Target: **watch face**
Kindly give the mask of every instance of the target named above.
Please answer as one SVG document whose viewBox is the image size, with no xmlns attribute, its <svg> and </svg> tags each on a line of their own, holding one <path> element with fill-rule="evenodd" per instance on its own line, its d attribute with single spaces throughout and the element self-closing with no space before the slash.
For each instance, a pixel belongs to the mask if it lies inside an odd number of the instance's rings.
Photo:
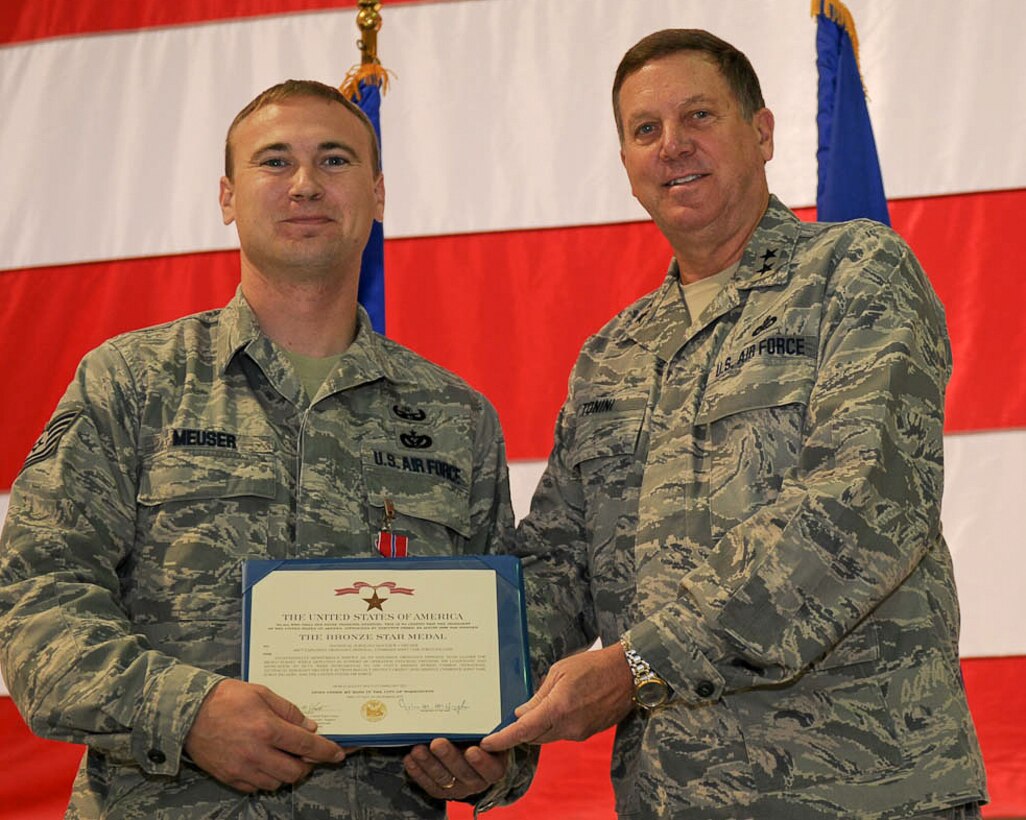
<svg viewBox="0 0 1026 820">
<path fill-rule="evenodd" d="M 653 679 L 642 682 L 635 690 L 635 698 L 638 704 L 645 708 L 653 708 L 662 705 L 668 698 L 668 688 L 666 684 L 660 680 Z"/>
</svg>

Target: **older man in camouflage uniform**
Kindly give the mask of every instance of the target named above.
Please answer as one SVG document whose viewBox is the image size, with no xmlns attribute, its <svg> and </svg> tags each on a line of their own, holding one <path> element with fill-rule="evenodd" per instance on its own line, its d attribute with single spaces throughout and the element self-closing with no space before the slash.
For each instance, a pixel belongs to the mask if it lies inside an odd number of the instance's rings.
<svg viewBox="0 0 1026 820">
<path fill-rule="evenodd" d="M 444 798 L 462 798 L 504 783 L 505 759 L 474 748 L 461 752 L 445 740 L 411 750 L 364 750 L 347 756 L 291 704 L 264 687 L 235 680 L 240 672 L 240 562 L 245 559 L 373 555 L 387 506 L 413 554 L 481 554 L 502 548 L 513 533 L 503 441 L 493 407 L 458 378 L 374 333 L 356 299 L 361 253 L 385 200 L 371 123 L 335 90 L 317 83 L 290 81 L 265 92 L 240 113 L 229 131 L 220 200 L 225 223 L 236 222 L 241 246 L 241 289 L 229 306 L 116 338 L 89 353 L 15 483 L 0 553 L 0 660 L 12 695 L 35 733 L 88 745 L 69 809 L 70 817 L 226 817 L 365 818 L 444 817 Z"/>
<path fill-rule="evenodd" d="M 985 794 L 983 768 L 959 673 L 957 602 L 949 553 L 941 534 L 943 393 L 951 361 L 942 308 L 911 251 L 895 233 L 876 223 L 803 224 L 768 192 L 764 166 L 773 153 L 773 121 L 745 55 L 704 31 L 656 32 L 626 53 L 617 74 L 612 97 L 625 165 L 633 192 L 671 243 L 675 256 L 663 286 L 626 309 L 583 346 L 557 426 L 555 447 L 517 541 L 527 566 L 533 647 L 540 668 L 601 638 L 605 648 L 557 661 L 516 724 L 482 742 L 487 750 L 566 737 L 578 739 L 618 722 L 612 772 L 621 817 L 727 818 L 974 817 Z"/>
</svg>

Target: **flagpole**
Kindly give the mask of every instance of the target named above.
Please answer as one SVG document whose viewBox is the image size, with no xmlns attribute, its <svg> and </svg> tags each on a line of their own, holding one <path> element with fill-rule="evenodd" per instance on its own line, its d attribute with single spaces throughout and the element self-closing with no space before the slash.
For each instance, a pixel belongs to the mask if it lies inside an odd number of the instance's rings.
<svg viewBox="0 0 1026 820">
<path fill-rule="evenodd" d="M 361 53 L 361 63 L 349 70 L 340 86 L 340 90 L 347 98 L 359 101 L 361 97 L 361 83 L 380 87 L 382 93 L 387 92 L 389 81 L 389 72 L 381 65 L 377 52 L 377 37 L 382 25 L 381 10 L 381 0 L 358 0 L 358 9 L 356 19 L 356 24 L 362 36 L 356 43 Z"/>
<path fill-rule="evenodd" d="M 382 25 L 380 0 L 359 0 L 356 24 L 361 36 L 357 43 L 361 53 L 361 62 L 348 71 L 339 88 L 344 96 L 359 106 L 369 119 L 381 145 L 380 110 L 381 96 L 388 90 L 389 72 L 381 64 L 377 54 L 378 33 Z M 382 222 L 374 221 L 362 259 L 358 299 L 367 311 L 375 331 L 385 334 L 384 240 Z"/>
</svg>

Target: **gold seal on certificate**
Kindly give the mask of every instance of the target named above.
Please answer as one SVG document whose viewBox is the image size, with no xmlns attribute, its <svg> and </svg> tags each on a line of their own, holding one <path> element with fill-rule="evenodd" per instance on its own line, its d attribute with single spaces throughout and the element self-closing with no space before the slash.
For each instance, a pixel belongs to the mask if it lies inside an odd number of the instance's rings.
<svg viewBox="0 0 1026 820">
<path fill-rule="evenodd" d="M 507 556 L 464 556 L 397 559 L 330 559 L 244 562 L 244 679 L 263 684 L 294 703 L 319 725 L 319 732 L 349 745 L 405 745 L 435 738 L 478 739 L 513 720 L 513 709 L 531 696 L 519 559 Z"/>
</svg>

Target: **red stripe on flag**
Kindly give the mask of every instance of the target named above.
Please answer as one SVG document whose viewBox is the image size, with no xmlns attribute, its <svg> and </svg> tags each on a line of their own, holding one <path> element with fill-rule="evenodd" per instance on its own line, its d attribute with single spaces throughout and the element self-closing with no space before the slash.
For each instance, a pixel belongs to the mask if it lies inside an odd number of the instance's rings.
<svg viewBox="0 0 1026 820">
<path fill-rule="evenodd" d="M 1026 189 L 892 201 L 889 205 L 894 228 L 909 241 L 945 306 L 955 363 L 946 402 L 946 432 L 962 432 L 1026 427 L 1026 357 L 1019 354 L 1026 349 L 1026 323 L 1021 315 L 1026 301 L 1026 278 L 1022 271 L 1020 234 L 1026 214 Z"/>
<path fill-rule="evenodd" d="M 545 458 L 550 448 L 555 417 L 565 397 L 568 374 L 583 340 L 626 304 L 660 283 L 671 253 L 665 241 L 650 222 L 615 225 L 393 240 L 386 240 L 386 311 L 391 336 L 463 376 L 487 395 L 499 409 L 511 459 Z M 85 352 L 116 333 L 222 305 L 230 299 L 238 280 L 238 253 L 221 252 L 0 272 L 0 386 L 17 401 L 0 402 L 0 490 L 9 485 Z M 956 364 L 948 395 L 948 432 L 1026 427 L 1026 358 L 1008 354 L 1026 348 L 1026 326 L 1017 313 L 1026 300 L 1026 278 L 1019 274 L 1013 236 L 1026 215 L 1026 190 L 891 202 L 894 225 L 909 240 L 945 302 Z"/>
<path fill-rule="evenodd" d="M 390 335 L 463 376 L 490 397 L 500 412 L 511 459 L 545 458 L 549 452 L 556 413 L 564 400 L 568 374 L 582 342 L 622 307 L 660 283 L 670 256 L 669 246 L 650 222 L 588 227 L 394 240 L 386 243 L 386 304 Z M 891 202 L 893 227 L 907 239 L 922 262 L 946 308 L 955 362 L 947 403 L 947 432 L 1026 427 L 1026 358 L 1008 353 L 1026 348 L 1026 324 L 1018 314 L 1026 299 L 1026 278 L 1019 274 L 1014 238 L 1026 212 L 1026 189 Z M 798 216 L 811 220 L 813 209 L 801 209 Z"/>
<path fill-rule="evenodd" d="M 1021 695 L 1021 682 L 1026 676 L 1026 657 L 963 660 L 962 665 L 970 704 L 986 762 L 991 803 L 983 809 L 985 818 L 1026 817 L 1026 700 Z M 530 819 L 555 813 L 563 817 L 614 818 L 613 797 L 608 775 L 613 733 L 610 729 L 582 743 L 561 742 L 543 747 L 539 770 L 526 797 L 511 806 L 498 808 L 489 813 L 498 820 Z M 63 815 L 82 747 L 39 740 L 30 734 L 8 698 L 0 698 L 0 806 L 11 808 L 19 818 L 55 818 Z M 471 808 L 450 803 L 450 818 L 471 818 Z"/>
<path fill-rule="evenodd" d="M 67 386 L 82 355 L 113 335 L 226 304 L 239 284 L 239 255 L 235 252 L 184 255 L 0 272 L 0 387 L 6 399 L 0 405 L 0 488 L 7 489 Z"/>
<path fill-rule="evenodd" d="M 968 700 L 983 754 L 991 802 L 983 811 L 985 817 L 1002 818 L 1026 818 L 1026 698 L 1022 693 L 1022 683 L 1026 674 L 1026 656 L 962 659 L 962 668 Z"/>
<path fill-rule="evenodd" d="M 314 11 L 338 10 L 357 7 L 357 0 L 234 0 L 230 5 L 221 0 L 177 0 L 170 2 L 113 2 L 109 0 L 48 0 L 41 2 L 20 1 L 0 16 L 0 43 L 6 44 L 73 35 L 93 34 L 161 27 Z M 388 6 L 422 3 L 431 0 L 385 0 Z"/>
<path fill-rule="evenodd" d="M 564 399 L 570 370 L 584 340 L 627 304 L 661 283 L 672 251 L 652 222 L 623 224 L 392 240 L 386 243 L 386 312 L 391 336 L 462 376 L 491 399 L 499 411 L 511 459 L 545 458 L 551 446 L 555 417 Z"/>
<path fill-rule="evenodd" d="M 84 751 L 84 746 L 40 739 L 30 732 L 10 698 L 0 696 L 0 817 L 12 820 L 55 820 L 64 816 L 76 772 Z"/>
</svg>

